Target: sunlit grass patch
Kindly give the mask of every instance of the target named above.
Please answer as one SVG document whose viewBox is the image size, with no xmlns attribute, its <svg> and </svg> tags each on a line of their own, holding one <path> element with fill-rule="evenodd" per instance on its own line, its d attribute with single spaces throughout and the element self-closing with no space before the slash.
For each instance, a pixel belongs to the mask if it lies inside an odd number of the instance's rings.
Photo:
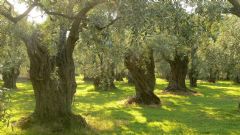
<svg viewBox="0 0 240 135">
<path fill-rule="evenodd" d="M 82 129 L 73 129 L 69 131 L 65 131 L 60 134 L 65 135 L 94 134 L 115 134 L 117 135 L 128 134 L 151 135 L 162 134 L 231 134 L 235 135 L 240 134 L 240 113 L 236 110 L 240 95 L 240 86 L 227 81 L 219 81 L 218 83 L 214 84 L 202 81 L 199 81 L 198 87 L 193 89 L 202 94 L 189 96 L 183 95 L 176 95 L 162 92 L 167 85 L 166 81 L 162 79 L 157 79 L 157 82 L 155 92 L 160 98 L 162 102 L 162 106 L 157 107 L 136 105 L 128 105 L 124 104 L 124 101 L 135 93 L 134 86 L 126 84 L 126 80 L 123 82 L 116 82 L 117 89 L 109 91 L 96 91 L 91 83 L 82 81 L 80 76 L 77 79 L 78 88 L 74 98 L 73 111 L 74 113 L 82 115 L 86 120 L 91 128 L 86 130 Z M 17 84 L 18 90 L 11 91 L 11 101 L 10 105 L 11 121 L 17 121 L 22 117 L 31 114 L 34 108 L 34 97 L 31 84 L 30 82 L 21 82 Z M 22 135 L 26 134 L 31 135 L 59 135 L 36 125 L 29 129 L 25 130 L 21 130 L 17 128 L 7 128 L 7 127 L 0 129 L 0 135 Z"/>
</svg>

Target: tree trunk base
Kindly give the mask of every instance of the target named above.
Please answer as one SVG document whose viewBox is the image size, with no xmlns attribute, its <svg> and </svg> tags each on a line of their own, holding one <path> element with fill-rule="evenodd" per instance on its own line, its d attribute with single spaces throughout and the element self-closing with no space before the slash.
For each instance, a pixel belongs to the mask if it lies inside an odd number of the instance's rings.
<svg viewBox="0 0 240 135">
<path fill-rule="evenodd" d="M 197 87 L 197 83 L 192 83 L 194 84 L 190 84 L 190 87 L 194 88 Z"/>
<path fill-rule="evenodd" d="M 177 91 L 175 92 L 179 91 L 184 92 L 188 92 L 190 90 L 188 88 L 184 88 L 176 86 L 168 86 L 168 87 L 164 89 L 167 91 Z"/>
<path fill-rule="evenodd" d="M 14 124 L 16 126 L 22 129 L 27 129 L 32 127 L 38 125 L 44 128 L 48 129 L 53 132 L 62 132 L 62 130 L 71 128 L 75 127 L 80 128 L 86 128 L 88 127 L 87 123 L 83 117 L 79 115 L 76 115 L 72 114 L 68 116 L 59 118 L 54 120 L 40 119 L 33 114 L 29 116 L 21 118 L 19 121 Z"/>
<path fill-rule="evenodd" d="M 144 97 L 146 98 L 142 97 L 139 97 L 135 96 L 130 98 L 127 100 L 127 104 L 135 104 L 150 105 L 161 105 L 161 101 L 160 100 L 157 96 L 154 95 L 148 98 Z"/>
<path fill-rule="evenodd" d="M 197 93 L 197 92 L 187 88 L 181 88 L 171 87 L 167 87 L 164 91 L 164 93 L 169 93 L 179 95 L 193 95 Z"/>
<path fill-rule="evenodd" d="M 95 88 L 95 90 L 104 91 L 108 91 L 116 89 L 116 87 L 113 81 L 109 82 L 105 81 L 106 82 L 101 81 L 101 79 L 99 78 L 95 78 L 93 83 Z"/>
</svg>

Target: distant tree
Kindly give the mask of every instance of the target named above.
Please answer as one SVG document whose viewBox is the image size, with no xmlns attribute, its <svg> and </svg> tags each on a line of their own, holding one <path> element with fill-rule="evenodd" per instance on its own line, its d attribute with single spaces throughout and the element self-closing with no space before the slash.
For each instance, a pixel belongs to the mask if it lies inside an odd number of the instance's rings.
<svg viewBox="0 0 240 135">
<path fill-rule="evenodd" d="M 219 49 L 221 52 L 222 57 L 220 57 L 220 71 L 223 73 L 225 73 L 225 77 L 222 78 L 225 78 L 230 79 L 237 83 L 240 83 L 240 48 L 239 44 L 240 34 L 239 35 L 240 28 L 239 26 L 240 22 L 239 18 L 238 18 L 234 16 L 229 16 L 226 20 L 222 22 L 222 26 L 219 37 L 217 40 L 217 44 L 219 45 Z"/>
<path fill-rule="evenodd" d="M 154 94 L 155 84 L 156 79 L 155 78 L 155 66 L 153 54 L 153 49 L 148 40 L 147 37 L 152 32 L 151 29 L 152 26 L 151 21 L 153 21 L 151 18 L 151 12 L 150 8 L 152 4 L 145 0 L 142 1 L 135 0 L 131 1 L 125 1 L 121 6 L 119 14 L 123 16 L 119 22 L 120 28 L 123 28 L 124 38 L 122 42 L 126 49 L 124 62 L 132 78 L 133 82 L 135 86 L 136 95 L 127 102 L 131 103 L 148 104 L 146 105 L 154 104 L 161 104 L 160 98 Z"/>
<path fill-rule="evenodd" d="M 186 11 L 179 2 L 163 2 L 158 6 L 159 10 L 158 14 L 161 14 L 161 17 L 157 17 L 159 23 L 156 24 L 157 28 L 157 33 L 154 38 L 153 43 L 155 47 L 156 52 L 160 53 L 161 58 L 165 60 L 170 66 L 170 73 L 168 78 L 169 82 L 168 86 L 165 90 L 172 91 L 182 91 L 186 92 L 189 90 L 186 86 L 185 80 L 188 70 L 189 59 L 189 55 L 191 51 L 192 46 L 196 45 L 196 35 L 197 31 L 195 28 L 196 23 L 194 21 L 194 15 L 186 12 Z"/>
</svg>

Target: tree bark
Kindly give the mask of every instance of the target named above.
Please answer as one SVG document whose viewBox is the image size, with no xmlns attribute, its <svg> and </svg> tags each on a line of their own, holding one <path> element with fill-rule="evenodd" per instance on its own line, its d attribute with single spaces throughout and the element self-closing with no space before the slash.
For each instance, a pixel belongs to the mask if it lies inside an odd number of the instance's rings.
<svg viewBox="0 0 240 135">
<path fill-rule="evenodd" d="M 171 74 L 170 75 L 168 87 L 165 89 L 168 91 L 185 91 L 185 92 L 189 90 L 187 89 L 185 81 L 187 73 L 188 68 L 188 64 L 189 60 L 188 61 L 188 56 L 176 55 L 173 61 L 168 61 L 170 65 L 171 70 Z"/>
<path fill-rule="evenodd" d="M 155 70 L 154 72 L 155 65 L 153 55 L 153 51 L 154 50 L 150 49 L 145 52 L 137 56 L 132 52 L 130 52 L 126 55 L 125 60 L 125 64 L 127 68 L 131 74 L 134 82 L 136 94 L 134 98 L 131 99 L 127 102 L 131 103 L 136 102 L 134 103 L 150 105 L 153 104 L 159 104 L 161 103 L 159 98 L 154 94 L 155 82 Z"/>
<path fill-rule="evenodd" d="M 50 55 L 47 47 L 41 44 L 41 39 L 39 39 L 40 35 L 41 35 L 38 31 L 34 33 L 30 39 L 26 42 L 27 46 L 28 53 L 30 60 L 30 77 L 34 91 L 35 96 L 36 104 L 33 116 L 42 122 L 51 121 L 59 123 L 64 124 L 64 126 L 70 126 L 70 121 L 75 120 L 76 122 L 76 117 L 72 114 L 71 108 L 73 100 L 73 97 L 76 91 L 75 70 L 74 62 L 71 53 L 69 54 L 66 49 L 66 43 L 65 39 L 66 31 L 61 29 L 60 32 L 60 41 L 57 56 L 52 56 Z M 82 125 L 86 124 L 85 120 L 79 116 L 78 122 Z"/>
<path fill-rule="evenodd" d="M 15 66 L 17 67 L 7 67 L 10 68 L 5 71 L 3 71 L 2 75 L 3 81 L 4 83 L 3 82 L 3 87 L 10 89 L 16 89 L 17 87 L 16 85 L 17 79 L 20 73 L 19 68 L 19 66 Z"/>
<path fill-rule="evenodd" d="M 43 39 L 42 37 L 44 34 L 38 31 L 33 31 L 31 35 L 28 35 L 24 29 L 16 23 L 26 16 L 37 5 L 44 9 L 40 4 L 38 0 L 36 0 L 24 13 L 14 18 L 11 13 L 11 7 L 10 11 L 0 10 L 0 14 L 7 18 L 9 20 L 16 24 L 16 29 L 15 34 L 21 38 L 25 43 L 30 61 L 30 79 L 31 79 L 34 91 L 36 103 L 33 118 L 47 124 L 51 121 L 51 122 L 67 126 L 71 126 L 70 122 L 74 121 L 74 123 L 79 122 L 81 126 L 86 126 L 85 120 L 80 116 L 73 115 L 71 109 L 74 93 L 76 92 L 75 69 L 73 58 L 73 53 L 75 45 L 79 38 L 79 34 L 83 28 L 83 22 L 86 18 L 87 13 L 96 6 L 107 1 L 102 0 L 87 2 L 83 8 L 69 20 L 64 20 L 65 24 L 71 23 L 70 30 L 63 27 L 68 25 L 60 25 L 60 38 L 57 50 L 57 55 L 53 56 L 50 53 L 46 45 L 43 44 Z M 71 10 L 68 13 L 73 15 L 72 8 L 67 8 Z M 69 32 L 68 37 L 65 36 L 68 30 Z M 68 6 L 69 7 L 73 6 L 70 3 Z M 57 21 L 61 22 L 61 18 Z M 51 13 L 46 11 L 49 15 Z"/>
</svg>

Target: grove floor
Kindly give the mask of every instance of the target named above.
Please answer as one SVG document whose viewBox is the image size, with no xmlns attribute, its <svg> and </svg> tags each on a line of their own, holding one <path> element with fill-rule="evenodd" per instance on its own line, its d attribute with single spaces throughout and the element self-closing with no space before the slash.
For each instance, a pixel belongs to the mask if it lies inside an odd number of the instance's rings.
<svg viewBox="0 0 240 135">
<path fill-rule="evenodd" d="M 155 92 L 160 98 L 162 102 L 162 107 L 131 105 L 126 105 L 125 100 L 134 94 L 134 86 L 129 85 L 124 82 L 116 82 L 117 89 L 110 91 L 95 91 L 91 83 L 85 83 L 78 77 L 78 85 L 77 92 L 74 99 L 74 103 L 73 107 L 74 113 L 82 115 L 87 121 L 91 128 L 87 130 L 79 129 L 66 130 L 66 131 L 59 133 L 54 133 L 49 130 L 36 125 L 29 129 L 23 130 L 17 128 L 13 126 L 5 127 L 0 130 L 0 135 L 80 135 L 85 134 L 134 135 L 149 135 L 172 134 L 220 134 L 225 135 L 229 134 L 236 135 L 240 135 L 240 113 L 237 109 L 238 103 L 240 100 L 240 86 L 227 81 L 220 81 L 215 84 L 211 84 L 203 81 L 199 81 L 199 86 L 193 90 L 200 92 L 199 94 L 189 96 L 177 95 L 162 93 L 162 91 L 167 84 L 165 80 L 158 79 Z M 11 122 L 17 121 L 22 117 L 29 115 L 34 110 L 34 97 L 32 88 L 30 82 L 22 82 L 17 84 L 19 90 L 10 92 L 11 97 L 11 101 L 8 105 Z"/>
</svg>

